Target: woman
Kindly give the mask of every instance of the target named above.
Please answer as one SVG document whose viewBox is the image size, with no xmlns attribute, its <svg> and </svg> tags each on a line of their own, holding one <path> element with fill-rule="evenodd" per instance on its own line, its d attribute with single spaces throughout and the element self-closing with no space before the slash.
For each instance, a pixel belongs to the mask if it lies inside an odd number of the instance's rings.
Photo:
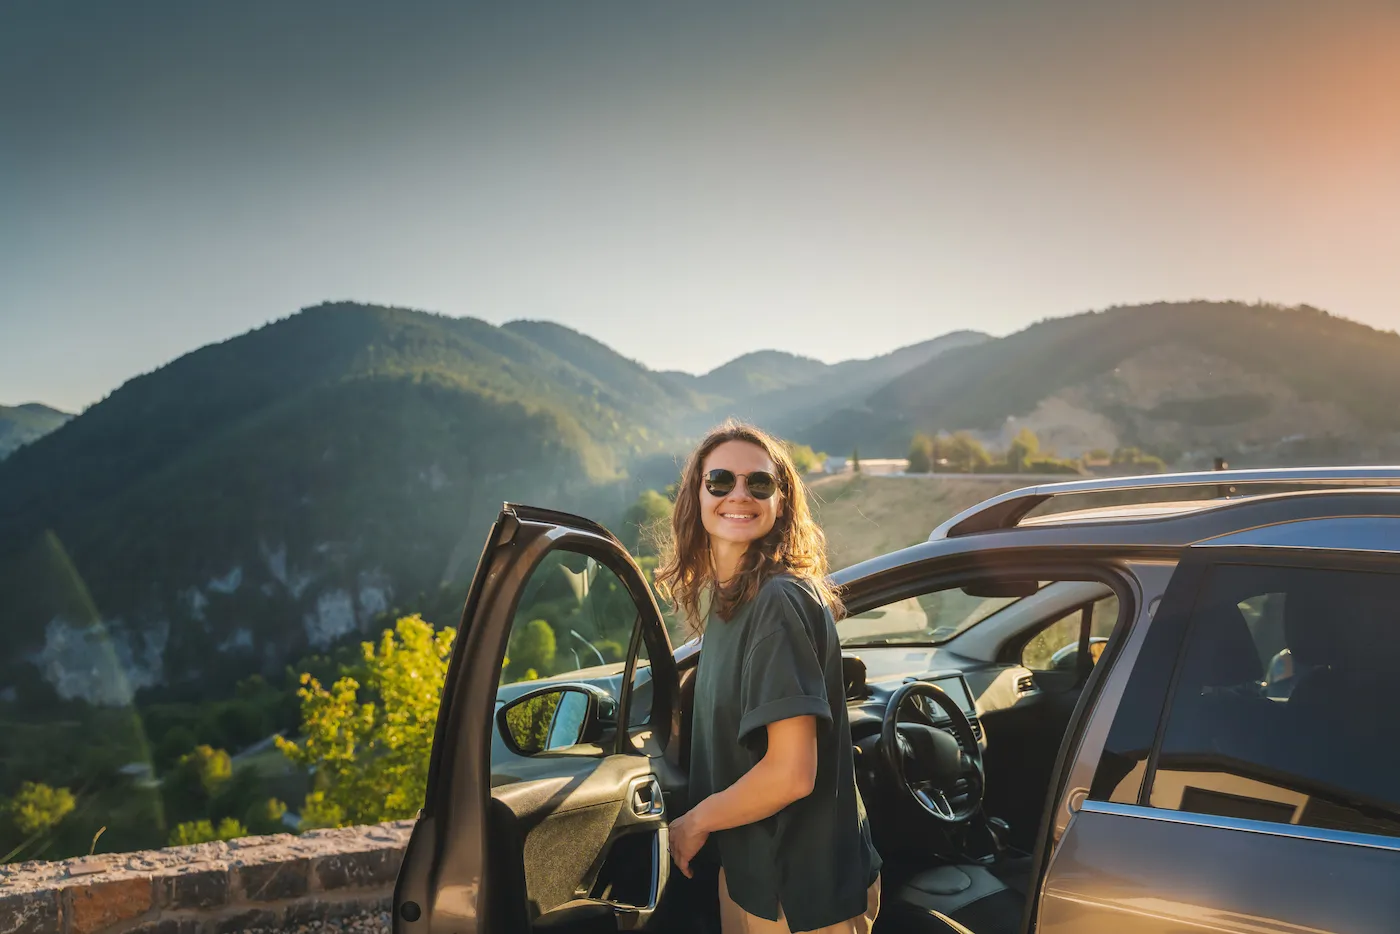
<svg viewBox="0 0 1400 934">
<path fill-rule="evenodd" d="M 698 853 L 717 860 L 723 933 L 869 932 L 878 911 L 880 858 L 872 846 L 864 809 L 856 784 L 835 617 L 842 607 L 828 580 L 824 536 L 810 515 L 803 485 L 784 447 L 756 428 L 730 422 L 711 432 L 687 460 L 672 517 L 671 540 L 656 580 L 678 610 L 704 638 L 696 679 L 691 755 L 691 810 L 670 824 L 670 844 L 677 866 L 689 877 Z"/>
</svg>

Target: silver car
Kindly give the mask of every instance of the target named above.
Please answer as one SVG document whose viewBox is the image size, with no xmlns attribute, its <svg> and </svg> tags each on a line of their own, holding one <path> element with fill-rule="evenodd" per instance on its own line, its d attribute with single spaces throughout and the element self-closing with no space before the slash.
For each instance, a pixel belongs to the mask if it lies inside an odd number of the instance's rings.
<svg viewBox="0 0 1400 934">
<path fill-rule="evenodd" d="M 1400 932 L 1400 718 L 1393 677 L 1400 650 L 1400 467 L 1223 471 L 1030 487 L 989 500 L 935 529 L 927 542 L 839 571 L 850 614 L 839 624 L 858 780 L 885 865 L 885 895 L 877 931 L 996 933 Z M 442 698 L 426 799 L 400 873 L 392 911 L 400 934 L 651 931 L 717 933 L 713 876 L 672 873 L 666 822 L 687 808 L 689 689 L 699 644 L 668 626 L 641 571 L 607 530 L 580 517 L 508 505 L 492 530 L 471 588 Z"/>
</svg>

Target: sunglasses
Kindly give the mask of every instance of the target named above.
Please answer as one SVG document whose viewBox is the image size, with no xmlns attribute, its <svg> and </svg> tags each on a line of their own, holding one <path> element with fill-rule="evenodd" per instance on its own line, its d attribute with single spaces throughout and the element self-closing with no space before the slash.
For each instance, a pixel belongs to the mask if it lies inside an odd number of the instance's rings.
<svg viewBox="0 0 1400 934">
<path fill-rule="evenodd" d="M 765 471 L 757 471 L 746 474 L 737 474 L 731 470 L 719 468 L 708 471 L 703 478 L 705 489 L 712 495 L 718 497 L 726 496 L 734 491 L 739 477 L 745 477 L 747 491 L 754 499 L 761 500 L 769 499 L 777 492 L 779 485 L 777 478 Z"/>
</svg>

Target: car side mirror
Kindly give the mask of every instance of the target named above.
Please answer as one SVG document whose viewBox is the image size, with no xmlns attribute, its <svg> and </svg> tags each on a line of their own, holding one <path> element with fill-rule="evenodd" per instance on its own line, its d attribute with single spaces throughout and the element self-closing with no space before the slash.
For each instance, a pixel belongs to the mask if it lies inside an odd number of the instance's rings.
<svg viewBox="0 0 1400 934">
<path fill-rule="evenodd" d="M 504 704 L 496 713 L 497 728 L 507 747 L 517 755 L 531 756 L 588 742 L 595 742 L 616 726 L 617 704 L 610 694 L 593 685 L 584 683 L 549 684 L 528 692 Z"/>
</svg>

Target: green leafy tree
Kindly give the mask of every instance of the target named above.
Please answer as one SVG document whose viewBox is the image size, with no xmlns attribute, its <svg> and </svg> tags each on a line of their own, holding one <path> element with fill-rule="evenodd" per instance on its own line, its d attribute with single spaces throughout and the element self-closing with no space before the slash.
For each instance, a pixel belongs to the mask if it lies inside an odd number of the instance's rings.
<svg viewBox="0 0 1400 934">
<path fill-rule="evenodd" d="M 827 458 L 826 454 L 815 452 L 810 446 L 789 441 L 784 441 L 784 446 L 799 474 L 813 473 L 822 470 Z"/>
<path fill-rule="evenodd" d="M 181 846 L 221 840 L 226 841 L 249 835 L 248 828 L 234 818 L 223 818 L 216 827 L 210 820 L 204 819 L 179 823 L 171 832 L 167 843 L 172 846 Z"/>
<path fill-rule="evenodd" d="M 950 466 L 956 471 L 970 473 L 982 470 L 989 466 L 993 460 L 985 447 L 967 432 L 957 432 L 947 440 L 946 455 Z"/>
<path fill-rule="evenodd" d="M 269 798 L 264 801 L 255 804 L 248 809 L 243 822 L 251 833 L 255 835 L 265 835 L 280 832 L 285 829 L 282 820 L 287 810 L 286 804 L 277 798 Z"/>
<path fill-rule="evenodd" d="M 557 650 L 557 638 L 553 627 L 545 619 L 536 619 L 514 629 L 508 652 L 508 658 L 503 670 L 506 683 L 545 677 L 554 673 Z"/>
<path fill-rule="evenodd" d="M 908 457 L 909 463 L 908 472 L 913 473 L 931 473 L 934 467 L 935 444 L 934 439 L 923 433 L 918 433 L 913 438 L 910 447 Z"/>
<path fill-rule="evenodd" d="M 300 690 L 303 739 L 296 743 L 278 738 L 277 747 L 294 763 L 315 769 L 316 787 L 308 794 L 301 812 L 302 827 L 360 824 L 411 817 L 420 806 L 425 792 L 429 757 L 442 689 L 456 631 L 450 628 L 436 631 L 417 615 L 400 618 L 393 629 L 385 631 L 378 644 L 362 643 L 363 660 L 354 673 L 340 678 L 328 689 L 305 673 Z"/>
<path fill-rule="evenodd" d="M 233 775 L 231 758 L 226 751 L 202 744 L 179 758 L 174 767 L 162 778 L 161 791 L 167 813 L 176 821 L 190 820 L 209 814 L 211 804 L 226 787 Z"/>
<path fill-rule="evenodd" d="M 75 798 L 67 788 L 54 788 L 44 783 L 24 782 L 17 794 L 3 806 L 3 812 L 19 833 L 25 837 L 29 837 L 44 834 L 56 828 L 75 807 Z"/>
<path fill-rule="evenodd" d="M 623 515 L 623 524 L 620 540 L 632 554 L 640 556 L 653 556 L 657 554 L 656 541 L 662 527 L 669 522 L 674 507 L 670 499 L 655 490 L 645 490 Z"/>
<path fill-rule="evenodd" d="M 851 461 L 853 472 L 857 474 L 861 473 L 861 467 L 858 447 L 853 450 Z"/>
<path fill-rule="evenodd" d="M 1037 459 L 1040 453 L 1040 444 L 1036 435 L 1028 428 L 1022 428 L 1010 445 L 1007 452 L 1007 462 L 1012 472 L 1024 472 L 1032 461 Z"/>
</svg>

